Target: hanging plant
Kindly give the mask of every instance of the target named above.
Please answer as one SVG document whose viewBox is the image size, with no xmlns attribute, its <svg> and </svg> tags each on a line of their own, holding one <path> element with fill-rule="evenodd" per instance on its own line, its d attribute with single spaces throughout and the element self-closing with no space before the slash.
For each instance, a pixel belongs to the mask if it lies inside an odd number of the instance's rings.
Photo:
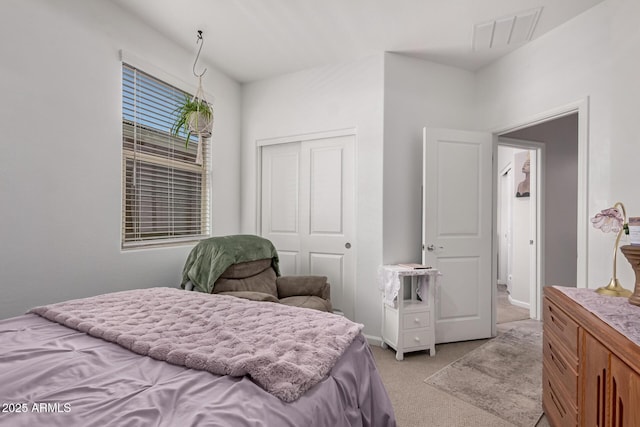
<svg viewBox="0 0 640 427">
<path fill-rule="evenodd" d="M 205 99 L 202 83 L 202 76 L 207 72 L 206 67 L 203 72 L 198 74 L 195 69 L 199 57 L 204 43 L 201 30 L 198 30 L 197 43 L 201 43 L 193 67 L 193 73 L 198 79 L 198 87 L 195 94 L 191 99 L 186 95 L 183 102 L 176 110 L 176 120 L 172 127 L 171 132 L 174 136 L 178 136 L 181 132 L 186 134 L 185 148 L 188 148 L 189 141 L 192 134 L 197 134 L 199 138 L 210 138 L 213 125 L 213 108 Z M 195 163 L 199 165 L 203 165 L 203 145 L 201 140 L 197 147 Z"/>
<path fill-rule="evenodd" d="M 187 148 L 192 134 L 196 134 L 200 137 L 210 137 L 213 125 L 213 111 L 211 105 L 206 102 L 206 100 L 195 97 L 193 98 L 186 96 L 183 102 L 175 111 L 177 117 L 171 129 L 171 133 L 175 136 L 179 136 L 181 132 L 186 133 L 186 137 L 185 148 Z"/>
</svg>

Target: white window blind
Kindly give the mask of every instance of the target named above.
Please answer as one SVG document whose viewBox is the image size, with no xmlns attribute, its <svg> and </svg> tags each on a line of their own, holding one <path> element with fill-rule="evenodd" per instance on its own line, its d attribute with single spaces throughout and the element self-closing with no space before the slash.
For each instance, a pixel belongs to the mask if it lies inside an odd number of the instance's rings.
<svg viewBox="0 0 640 427">
<path fill-rule="evenodd" d="M 208 139 L 200 141 L 196 135 L 191 135 L 188 147 L 185 147 L 186 135 L 173 136 L 170 131 L 176 116 L 176 109 L 188 94 L 149 75 L 123 62 L 122 73 L 123 86 L 122 97 L 123 142 L 122 147 L 123 192 L 122 233 L 122 247 L 126 248 L 195 240 L 209 235 L 209 208 L 207 163 L 209 159 Z M 203 165 L 196 164 L 197 146 L 203 144 Z"/>
</svg>

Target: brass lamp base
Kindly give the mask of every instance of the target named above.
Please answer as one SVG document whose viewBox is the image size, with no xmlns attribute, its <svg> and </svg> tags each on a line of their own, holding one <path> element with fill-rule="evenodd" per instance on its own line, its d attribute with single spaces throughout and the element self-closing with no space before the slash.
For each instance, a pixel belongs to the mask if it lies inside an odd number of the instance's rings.
<svg viewBox="0 0 640 427">
<path fill-rule="evenodd" d="M 622 287 L 619 282 L 617 278 L 612 278 L 607 286 L 596 289 L 596 292 L 603 295 L 621 297 L 630 297 L 632 294 L 632 292 Z"/>
</svg>

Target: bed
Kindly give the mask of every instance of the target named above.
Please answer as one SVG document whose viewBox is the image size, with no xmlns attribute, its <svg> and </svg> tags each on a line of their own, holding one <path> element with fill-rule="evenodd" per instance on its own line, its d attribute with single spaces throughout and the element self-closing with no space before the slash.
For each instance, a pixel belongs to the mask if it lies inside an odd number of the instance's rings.
<svg viewBox="0 0 640 427">
<path fill-rule="evenodd" d="M 370 349 L 360 331 L 362 326 L 335 314 L 271 303 L 251 301 L 229 296 L 190 292 L 169 288 L 152 288 L 113 293 L 34 308 L 28 314 L 0 321 L 0 425 L 21 426 L 342 426 L 396 426 L 393 409 L 378 372 Z"/>
</svg>

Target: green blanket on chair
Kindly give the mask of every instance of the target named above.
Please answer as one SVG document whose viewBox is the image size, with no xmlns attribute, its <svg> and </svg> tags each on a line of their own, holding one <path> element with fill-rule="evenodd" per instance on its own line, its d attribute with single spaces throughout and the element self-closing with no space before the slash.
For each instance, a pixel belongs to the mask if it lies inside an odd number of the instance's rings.
<svg viewBox="0 0 640 427">
<path fill-rule="evenodd" d="M 184 267 L 181 287 L 184 288 L 189 279 L 194 284 L 194 290 L 211 293 L 215 282 L 226 269 L 233 264 L 270 258 L 272 259 L 272 266 L 278 276 L 280 276 L 277 251 L 269 240 L 255 235 L 231 235 L 233 236 L 214 237 L 200 241 L 192 250 L 187 259 Z"/>
</svg>

